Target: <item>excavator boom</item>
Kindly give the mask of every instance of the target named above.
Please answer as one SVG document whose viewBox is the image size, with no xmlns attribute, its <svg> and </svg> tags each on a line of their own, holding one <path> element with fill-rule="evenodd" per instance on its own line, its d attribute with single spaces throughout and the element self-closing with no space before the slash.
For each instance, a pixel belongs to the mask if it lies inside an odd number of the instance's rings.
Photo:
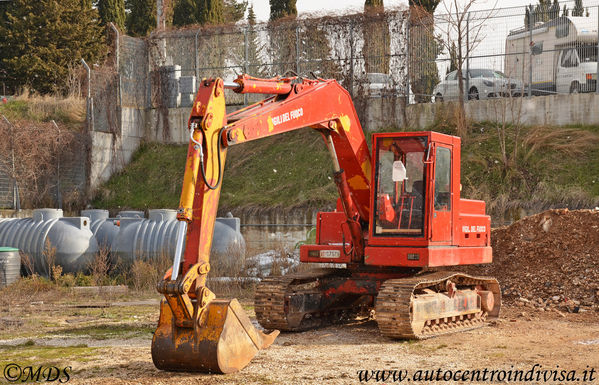
<svg viewBox="0 0 599 385">
<path fill-rule="evenodd" d="M 201 82 L 188 123 L 190 139 L 179 208 L 177 216 L 180 223 L 174 264 L 158 285 L 158 291 L 164 295 L 158 327 L 153 337 L 152 356 L 155 364 L 159 369 L 228 373 L 244 368 L 258 351 L 272 344 L 279 332 L 275 330 L 267 335 L 255 329 L 236 300 L 216 300 L 214 295 L 206 286 L 206 278 L 210 268 L 210 251 L 227 150 L 230 146 L 306 127 L 314 129 L 321 133 L 332 155 L 336 180 L 354 245 L 352 258 L 357 261 L 362 258 L 363 246 L 361 223 L 368 219 L 371 164 L 368 147 L 350 96 L 335 80 L 312 80 L 295 78 L 273 79 L 258 79 L 243 75 L 230 84 L 220 79 L 205 79 Z M 239 93 L 268 93 L 277 95 L 226 116 L 225 87 Z"/>
</svg>

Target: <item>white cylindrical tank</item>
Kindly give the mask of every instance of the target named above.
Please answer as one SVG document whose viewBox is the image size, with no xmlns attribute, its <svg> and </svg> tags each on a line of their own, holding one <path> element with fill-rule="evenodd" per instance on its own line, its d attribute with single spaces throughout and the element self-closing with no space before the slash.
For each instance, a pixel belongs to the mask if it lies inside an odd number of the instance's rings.
<svg viewBox="0 0 599 385">
<path fill-rule="evenodd" d="M 81 216 L 90 218 L 90 228 L 95 237 L 99 247 L 104 248 L 109 251 L 112 247 L 112 245 L 119 231 L 119 227 L 116 222 L 117 220 L 109 217 L 109 213 L 108 210 L 95 209 L 81 210 Z"/>
<path fill-rule="evenodd" d="M 90 227 L 90 219 L 86 217 L 64 217 L 61 209 L 35 209 L 32 218 L 16 219 L 5 219 L 0 221 L 0 246 L 17 248 L 24 254 L 28 255 L 33 260 L 35 273 L 48 274 L 49 261 L 53 259 L 55 264 L 62 266 L 64 272 L 77 272 L 87 270 L 98 251 L 98 245 Z"/>
<path fill-rule="evenodd" d="M 119 221 L 120 224 L 118 233 L 113 243 L 112 256 L 114 260 L 120 260 L 126 263 L 131 263 L 136 259 L 141 259 L 145 260 L 156 259 L 162 256 L 171 259 L 174 254 L 176 239 L 176 210 L 162 209 L 164 210 L 149 210 L 149 219 L 143 219 L 128 217 L 121 217 Z"/>
<path fill-rule="evenodd" d="M 136 259 L 150 260 L 163 257 L 172 260 L 175 252 L 177 232 L 177 225 L 176 210 L 162 209 L 149 210 L 149 218 L 141 220 L 137 218 L 131 218 L 121 217 L 120 222 L 120 229 L 113 243 L 112 254 L 114 260 L 119 259 L 124 262 L 132 263 Z M 212 254 L 226 255 L 230 252 L 245 253 L 245 241 L 239 230 L 239 218 L 216 218 L 212 248 Z"/>
<path fill-rule="evenodd" d="M 21 261 L 19 251 L 18 249 L 10 247 L 0 247 L 0 288 L 9 285 L 15 281 L 20 277 Z"/>
</svg>

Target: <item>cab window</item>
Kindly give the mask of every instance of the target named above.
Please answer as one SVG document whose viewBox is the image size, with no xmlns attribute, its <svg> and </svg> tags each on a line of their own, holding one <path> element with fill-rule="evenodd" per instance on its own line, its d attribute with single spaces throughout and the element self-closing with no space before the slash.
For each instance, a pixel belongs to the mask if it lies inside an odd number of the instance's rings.
<svg viewBox="0 0 599 385">
<path fill-rule="evenodd" d="M 562 51 L 561 66 L 565 68 L 576 67 L 578 64 L 578 60 L 577 56 L 576 51 L 575 49 L 569 49 Z"/>
<path fill-rule="evenodd" d="M 435 171 L 435 181 L 434 204 L 435 211 L 451 211 L 451 150 L 444 147 L 438 147 L 436 152 Z"/>
<path fill-rule="evenodd" d="M 374 236 L 384 236 L 422 237 L 424 233 L 425 187 L 425 179 L 426 165 L 424 161 L 428 145 L 427 137 L 403 137 L 399 138 L 377 138 L 376 145 L 377 150 L 376 159 L 374 211 Z"/>
</svg>

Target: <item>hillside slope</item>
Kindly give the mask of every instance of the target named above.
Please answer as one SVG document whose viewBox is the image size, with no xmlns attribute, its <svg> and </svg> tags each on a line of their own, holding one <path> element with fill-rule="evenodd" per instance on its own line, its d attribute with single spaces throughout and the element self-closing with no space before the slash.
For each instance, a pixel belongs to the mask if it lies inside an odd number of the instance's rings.
<svg viewBox="0 0 599 385">
<path fill-rule="evenodd" d="M 484 200 L 496 223 L 517 219 L 524 214 L 539 212 L 545 209 L 558 207 L 581 208 L 595 207 L 599 202 L 599 127 L 523 127 L 517 135 L 512 127 L 504 131 L 506 159 L 502 155 L 499 128 L 491 124 L 483 124 L 476 126 L 462 144 L 462 181 L 464 197 Z M 232 147 L 228 152 L 220 206 L 222 211 L 255 208 L 274 208 L 333 207 L 336 197 L 336 190 L 331 178 L 332 170 L 328 153 L 319 135 L 309 130 L 303 130 Z M 146 144 L 137 153 L 129 166 L 101 187 L 93 203 L 95 207 L 141 209 L 163 207 L 177 208 L 186 154 L 186 146 Z M 433 127 L 439 131 L 452 132 L 452 127 Z"/>
<path fill-rule="evenodd" d="M 310 130 L 301 130 L 229 148 L 226 161 L 220 204 L 221 211 L 227 210 L 277 207 L 284 208 L 335 206 L 336 189 L 330 177 L 332 172 L 330 157 L 320 135 Z M 131 163 L 120 173 L 101 186 L 93 203 L 94 207 L 115 208 L 135 208 L 140 209 L 164 207 L 176 208 L 179 201 L 187 149 L 186 145 L 164 145 L 152 143 L 143 145 L 134 156 Z"/>
</svg>

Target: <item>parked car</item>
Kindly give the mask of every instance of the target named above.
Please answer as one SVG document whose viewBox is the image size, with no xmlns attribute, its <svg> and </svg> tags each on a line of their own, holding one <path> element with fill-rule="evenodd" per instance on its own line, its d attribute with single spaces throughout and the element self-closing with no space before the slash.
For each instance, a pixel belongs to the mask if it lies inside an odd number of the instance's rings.
<svg viewBox="0 0 599 385">
<path fill-rule="evenodd" d="M 468 81 L 465 76 L 467 71 L 463 69 L 464 81 L 464 93 L 468 100 L 474 100 L 505 96 L 518 96 L 522 94 L 523 90 L 523 86 L 522 81 L 515 79 L 511 79 L 506 76 L 502 72 L 490 69 L 470 69 L 468 75 Z M 459 95 L 459 84 L 456 70 L 448 74 L 445 79 L 438 84 L 434 89 L 435 101 L 438 102 L 445 100 L 457 99 Z"/>
<path fill-rule="evenodd" d="M 400 96 L 405 95 L 404 89 L 400 86 L 396 84 L 393 79 L 389 74 L 379 73 L 367 73 L 366 81 L 366 85 L 365 89 L 368 97 L 396 96 Z"/>
</svg>

